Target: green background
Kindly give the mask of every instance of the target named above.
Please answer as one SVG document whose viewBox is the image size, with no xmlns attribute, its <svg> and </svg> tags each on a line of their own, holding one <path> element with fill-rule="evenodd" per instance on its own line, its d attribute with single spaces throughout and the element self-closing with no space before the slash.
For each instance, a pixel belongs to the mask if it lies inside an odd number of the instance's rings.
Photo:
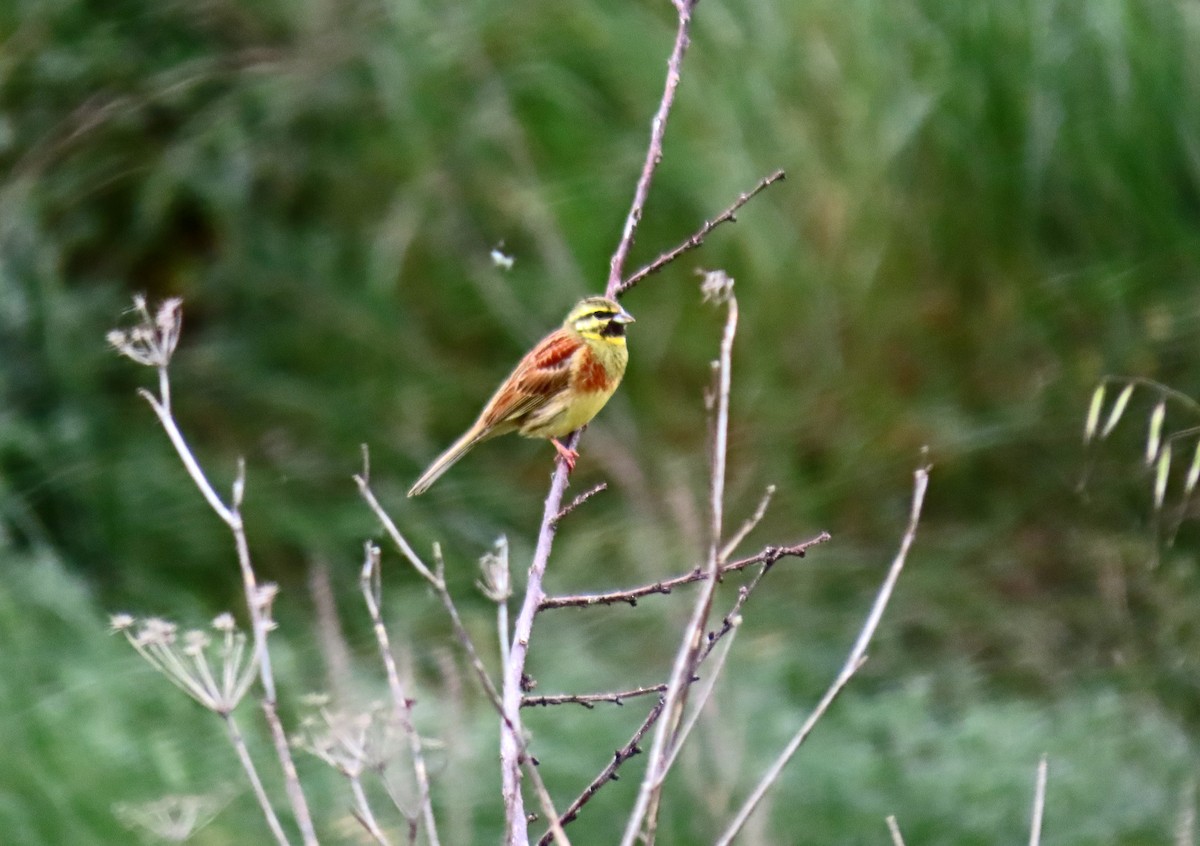
<svg viewBox="0 0 1200 846">
<path fill-rule="evenodd" d="M 631 364 L 623 388 L 587 434 L 572 491 L 606 479 L 611 487 L 562 525 L 547 585 L 552 592 L 617 588 L 689 570 L 704 550 L 707 425 L 703 400 L 723 316 L 699 300 L 697 268 L 722 268 L 736 279 L 742 319 L 734 358 L 728 512 L 736 525 L 772 483 L 779 493 L 745 551 L 831 532 L 834 539 L 806 560 L 782 562 L 750 602 L 714 706 L 668 789 L 661 842 L 707 842 L 837 672 L 899 540 L 922 448 L 935 466 L 921 534 L 867 663 L 747 831 L 743 843 L 886 843 L 885 815 L 896 814 L 909 844 L 1016 843 L 1026 837 L 1035 763 L 1051 756 L 1045 843 L 1168 843 L 1194 805 L 1200 638 L 1196 524 L 1189 509 L 1171 545 L 1185 458 L 1173 473 L 1166 512 L 1156 519 L 1141 454 L 1152 392 L 1140 390 L 1110 441 L 1086 451 L 1079 437 L 1092 389 L 1105 373 L 1147 376 L 1196 395 L 1195 342 L 1200 306 L 1200 17 L 1186 0 L 1057 2 L 705 0 L 697 7 L 692 45 L 631 269 L 680 241 L 776 167 L 788 173 L 702 247 L 629 293 Z M 581 296 L 601 290 L 639 171 L 674 29 L 670 3 L 207 0 L 203 2 L 12 0 L 0 7 L 0 573 L 0 831 L 11 844 L 124 843 L 113 807 L 175 793 L 236 792 L 196 844 L 261 843 L 269 837 L 215 719 L 181 697 L 105 629 L 109 611 L 164 615 L 192 627 L 241 602 L 230 538 L 192 487 L 137 389 L 154 378 L 104 345 L 135 292 L 185 298 L 185 332 L 172 368 L 177 416 L 222 491 L 245 455 L 249 536 L 260 577 L 282 584 L 275 644 L 285 715 L 293 726 L 302 693 L 329 689 L 353 704 L 382 694 L 381 675 L 355 584 L 363 541 L 378 530 L 350 481 L 368 442 L 376 490 L 419 550 L 443 543 L 454 593 L 486 654 L 495 655 L 493 608 L 474 588 L 475 560 L 505 533 L 519 579 L 530 557 L 553 451 L 515 437 L 481 446 L 418 501 L 402 494 L 427 462 L 465 427 L 510 365 Z M 417 717 L 436 747 L 434 793 L 446 843 L 496 843 L 500 831 L 494 719 L 466 672 L 436 602 L 390 550 L 385 555 L 386 614 L 419 686 Z M 603 690 L 661 681 L 692 594 L 685 590 L 628 608 L 553 612 L 536 629 L 530 666 L 542 692 Z M 545 778 L 564 805 L 626 739 L 649 702 L 529 713 Z M 580 843 L 613 843 L 639 780 L 636 759 L 570 829 Z M 311 757 L 299 761 L 327 842 L 356 842 L 344 788 Z M 327 571 L 341 631 L 321 636 L 310 584 Z M 498 243 L 516 262 L 507 272 L 488 259 Z M 1172 404 L 1170 432 L 1198 422 Z M 242 720 L 261 748 L 262 732 L 249 706 Z M 741 580 L 728 579 L 717 601 L 726 608 Z M 339 645 L 349 653 L 348 675 L 333 672 Z"/>
</svg>

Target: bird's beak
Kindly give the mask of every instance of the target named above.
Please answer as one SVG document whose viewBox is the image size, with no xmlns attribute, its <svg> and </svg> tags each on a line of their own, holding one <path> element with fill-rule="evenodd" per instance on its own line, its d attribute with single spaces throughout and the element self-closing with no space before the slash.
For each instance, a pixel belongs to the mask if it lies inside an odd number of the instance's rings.
<svg viewBox="0 0 1200 846">
<path fill-rule="evenodd" d="M 621 309 L 618 314 L 614 315 L 611 319 L 614 322 L 622 324 L 630 324 L 635 322 L 635 318 L 623 309 Z"/>
</svg>

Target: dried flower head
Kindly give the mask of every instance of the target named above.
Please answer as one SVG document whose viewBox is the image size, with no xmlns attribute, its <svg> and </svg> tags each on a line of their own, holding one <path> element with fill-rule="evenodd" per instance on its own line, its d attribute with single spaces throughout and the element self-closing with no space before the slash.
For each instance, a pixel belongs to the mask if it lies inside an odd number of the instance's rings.
<svg viewBox="0 0 1200 846">
<path fill-rule="evenodd" d="M 111 330 L 106 336 L 109 343 L 121 354 L 140 364 L 161 368 L 168 365 L 177 345 L 182 327 L 182 299 L 170 298 L 162 302 L 155 314 L 151 315 L 144 296 L 136 294 L 131 311 L 139 317 L 138 323 L 131 328 Z"/>
<path fill-rule="evenodd" d="M 213 623 L 221 636 L 215 639 L 205 630 L 188 630 L 179 639 L 176 624 L 159 618 L 148 618 L 138 622 L 129 614 L 115 614 L 111 619 L 112 630 L 121 632 L 142 658 L 174 684 L 202 705 L 219 714 L 226 715 L 232 712 L 247 692 L 257 670 L 255 650 L 247 649 L 247 636 L 236 629 L 231 615 L 222 614 Z"/>
<path fill-rule="evenodd" d="M 697 273 L 702 276 L 701 289 L 702 301 L 706 303 L 711 302 L 718 304 L 724 304 L 732 294 L 735 280 L 724 271 L 719 269 L 711 270 L 698 269 Z"/>
<path fill-rule="evenodd" d="M 481 557 L 479 563 L 482 578 L 476 582 L 481 591 L 491 600 L 498 603 L 506 601 L 512 594 L 509 563 L 507 538 L 502 535 L 495 542 L 492 550 Z"/>
</svg>

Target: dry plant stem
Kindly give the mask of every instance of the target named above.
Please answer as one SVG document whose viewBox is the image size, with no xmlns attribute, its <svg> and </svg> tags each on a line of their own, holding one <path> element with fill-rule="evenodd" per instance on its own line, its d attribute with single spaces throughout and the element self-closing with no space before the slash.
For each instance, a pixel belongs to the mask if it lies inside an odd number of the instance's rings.
<svg viewBox="0 0 1200 846">
<path fill-rule="evenodd" d="M 506 843 L 510 846 L 528 846 L 527 820 L 520 785 L 520 770 L 525 742 L 522 733 L 520 710 L 523 693 L 522 685 L 534 619 L 544 595 L 542 584 L 557 528 L 556 518 L 560 511 L 569 473 L 566 463 L 558 461 L 546 499 L 536 547 L 528 574 L 523 602 L 514 625 L 510 650 L 504 668 L 501 697 L 502 703 L 501 715 L 503 720 L 500 749 L 502 776 L 502 791 L 506 814 Z M 575 432 L 568 438 L 567 449 L 576 449 L 581 433 Z M 555 815 L 551 817 L 552 825 L 559 818 Z"/>
<path fill-rule="evenodd" d="M 1030 846 L 1039 846 L 1040 842 L 1043 820 L 1048 773 L 1048 756 L 1042 755 L 1037 770 L 1035 790 L 1031 821 Z"/>
<path fill-rule="evenodd" d="M 591 710 L 597 702 L 608 702 L 620 706 L 625 704 L 625 700 L 646 695 L 665 692 L 667 688 L 666 683 L 649 686 L 634 688 L 629 690 L 592 694 L 570 694 L 535 696 L 525 696 L 522 700 L 522 707 L 550 706 L 564 704 L 577 704 Z"/>
<path fill-rule="evenodd" d="M 252 623 L 260 681 L 263 687 L 262 707 L 284 775 L 286 791 L 305 845 L 314 846 L 318 843 L 307 803 L 294 764 L 289 745 L 276 709 L 276 689 L 267 642 L 269 624 L 259 601 L 257 580 L 253 570 L 240 507 L 245 484 L 244 462 L 239 461 L 238 474 L 234 482 L 230 506 L 226 506 L 208 480 L 183 436 L 173 416 L 167 366 L 158 366 L 159 397 L 144 389 L 138 390 L 154 411 L 192 480 L 212 509 L 229 528 L 233 536 L 248 610 Z"/>
<path fill-rule="evenodd" d="M 737 329 L 738 311 L 736 298 L 730 293 L 727 303 L 727 317 L 717 364 L 716 404 L 710 492 L 710 536 L 708 558 L 705 568 L 707 579 L 695 603 L 690 620 L 682 638 L 668 683 L 664 709 L 666 719 L 657 724 L 646 771 L 621 842 L 622 846 L 632 846 L 646 825 L 648 843 L 652 842 L 657 814 L 650 811 L 656 808 L 677 740 L 677 732 L 686 702 L 689 687 L 701 654 L 704 634 L 715 594 L 720 565 L 719 553 L 723 531 L 723 510 L 732 348 Z"/>
<path fill-rule="evenodd" d="M 887 824 L 892 841 L 893 846 L 905 846 L 904 841 L 895 816 L 890 814 L 886 819 Z"/>
<path fill-rule="evenodd" d="M 390 846 L 389 842 L 379 826 L 370 808 L 366 793 L 358 776 L 350 776 L 349 781 L 354 802 L 353 811 L 354 816 L 379 846 Z"/>
<path fill-rule="evenodd" d="M 273 835 L 280 846 L 289 846 L 289 841 L 270 802 L 239 728 L 231 714 L 222 714 L 230 740 L 251 783 L 253 791 Z"/>
<path fill-rule="evenodd" d="M 440 846 L 431 800 L 430 786 L 421 738 L 412 720 L 413 701 L 407 694 L 391 650 L 389 637 L 380 611 L 381 579 L 381 561 L 378 547 L 368 542 L 366 546 L 364 566 L 360 578 L 360 586 L 373 627 L 388 682 L 394 717 L 407 736 L 414 777 L 417 785 L 420 813 L 425 825 L 426 837 L 430 846 Z M 360 785 L 355 794 L 356 802 L 361 794 L 364 823 L 374 822 Z M 377 839 L 381 839 L 376 825 L 367 829 Z"/>
<path fill-rule="evenodd" d="M 909 522 L 901 542 L 899 550 L 878 593 L 866 620 L 839 674 L 811 714 L 763 776 L 737 813 L 730 825 L 716 842 L 717 846 L 728 846 L 741 830 L 766 793 L 779 778 L 784 768 L 811 732 L 817 722 L 866 660 L 866 650 L 886 609 L 915 537 L 927 488 L 929 467 L 921 467 L 914 473 L 914 487 Z"/>
<path fill-rule="evenodd" d="M 525 753 L 525 743 L 519 732 L 511 729 L 502 697 L 492 681 L 462 621 L 444 580 L 440 551 L 435 545 L 435 555 L 438 561 L 437 572 L 432 571 L 415 552 L 378 501 L 369 485 L 368 466 L 364 447 L 364 472 L 353 477 L 360 493 L 382 524 L 386 533 L 409 563 L 431 585 L 448 613 L 456 636 L 464 650 L 481 685 L 501 717 L 502 738 L 510 734 L 519 740 L 518 762 L 523 763 L 537 794 L 546 818 L 552 821 L 552 838 L 562 846 L 569 843 L 561 827 L 555 823 L 559 817 L 536 767 Z M 567 444 L 573 448 L 579 439 L 577 432 Z M 561 463 L 555 477 L 563 469 Z"/>
<path fill-rule="evenodd" d="M 702 567 L 698 566 L 688 573 L 669 579 L 625 590 L 602 593 L 568 595 L 544 598 L 538 611 L 570 607 L 588 607 L 600 605 L 625 604 L 636 606 L 638 599 L 646 596 L 671 593 L 675 587 L 707 580 L 710 574 Z M 784 557 L 805 557 L 807 549 L 830 540 L 830 536 L 826 531 L 813 538 L 791 546 L 768 546 L 755 555 L 720 565 L 719 577 L 762 563 L 772 564 Z"/>
<path fill-rule="evenodd" d="M 668 61 L 668 68 L 662 98 L 651 123 L 651 133 L 646 156 L 635 190 L 634 198 L 625 222 L 621 239 L 610 261 L 610 271 L 606 287 L 606 296 L 613 298 L 620 295 L 623 269 L 634 241 L 636 229 L 640 222 L 654 173 L 663 156 L 663 142 L 668 118 L 680 80 L 680 71 L 684 55 L 690 43 L 689 32 L 691 21 L 691 12 L 696 0 L 673 0 L 678 13 L 678 25 L 673 49 Z"/>
<path fill-rule="evenodd" d="M 709 234 L 718 226 L 726 222 L 736 222 L 736 212 L 759 193 L 771 185 L 784 179 L 786 173 L 782 170 L 778 170 L 763 179 L 751 190 L 742 194 L 724 211 L 716 217 L 704 223 L 697 232 L 672 249 L 662 254 L 648 265 L 644 266 L 618 285 L 612 293 L 618 298 L 647 277 L 658 272 L 684 254 L 701 246 Z"/>
</svg>

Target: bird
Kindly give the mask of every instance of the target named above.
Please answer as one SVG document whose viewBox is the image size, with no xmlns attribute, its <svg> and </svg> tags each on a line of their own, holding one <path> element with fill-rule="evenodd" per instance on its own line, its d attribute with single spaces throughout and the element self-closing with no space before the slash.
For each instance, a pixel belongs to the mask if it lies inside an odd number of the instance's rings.
<svg viewBox="0 0 1200 846">
<path fill-rule="evenodd" d="M 635 319 L 613 299 L 598 296 L 585 298 L 571 309 L 561 326 L 537 343 L 520 361 L 490 399 L 472 426 L 430 465 L 407 492 L 409 497 L 420 495 L 479 442 L 513 431 L 525 437 L 549 439 L 571 472 L 579 454 L 559 440 L 590 422 L 614 393 L 623 378 L 628 359 L 625 327 Z"/>
</svg>

